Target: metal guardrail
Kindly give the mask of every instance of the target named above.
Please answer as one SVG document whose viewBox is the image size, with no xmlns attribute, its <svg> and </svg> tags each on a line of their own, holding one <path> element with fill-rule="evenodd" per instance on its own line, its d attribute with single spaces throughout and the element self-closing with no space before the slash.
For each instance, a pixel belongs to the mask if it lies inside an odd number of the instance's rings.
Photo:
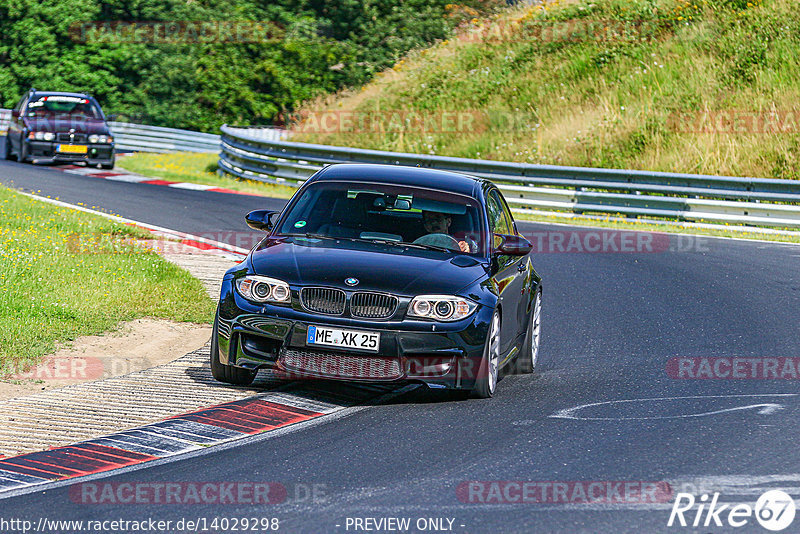
<svg viewBox="0 0 800 534">
<path fill-rule="evenodd" d="M 0 135 L 5 135 L 7 131 L 10 118 L 10 110 L 6 109 L 0 109 Z"/>
<path fill-rule="evenodd" d="M 800 180 L 786 180 L 641 171 L 554 166 L 390 152 L 262 139 L 247 129 L 222 125 L 219 168 L 232 176 L 297 187 L 325 164 L 349 162 L 419 166 L 459 172 L 489 179 L 497 184 L 514 211 L 550 210 L 581 214 L 586 213 L 617 214 L 694 221 L 707 221 L 750 225 L 800 227 Z"/>
<path fill-rule="evenodd" d="M 216 152 L 220 150 L 220 135 L 179 129 L 127 123 L 116 122 L 110 121 L 108 125 L 115 137 L 117 149 L 147 152 L 173 152 L 178 151 L 201 152 Z M 269 140 L 278 140 L 285 137 L 285 131 L 269 127 L 256 127 L 249 129 L 251 134 L 260 139 Z"/>
<path fill-rule="evenodd" d="M 155 152 L 162 153 L 179 151 L 198 152 L 217 152 L 220 147 L 220 136 L 218 135 L 187 130 L 109 121 L 108 125 L 115 139 L 115 147 L 119 150 L 128 150 L 146 152 Z"/>
</svg>

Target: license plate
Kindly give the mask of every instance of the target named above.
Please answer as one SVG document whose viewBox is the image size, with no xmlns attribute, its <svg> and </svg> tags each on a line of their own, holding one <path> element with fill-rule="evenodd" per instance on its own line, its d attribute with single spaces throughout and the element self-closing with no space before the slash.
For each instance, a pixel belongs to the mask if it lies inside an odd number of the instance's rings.
<svg viewBox="0 0 800 534">
<path fill-rule="evenodd" d="M 322 345 L 343 348 L 351 348 L 377 352 L 379 349 L 380 333 L 337 329 L 317 326 L 309 326 L 307 337 L 307 345 Z"/>
<path fill-rule="evenodd" d="M 86 145 L 62 145 L 64 144 L 58 146 L 58 152 L 65 153 L 87 154 L 88 148 Z"/>
</svg>

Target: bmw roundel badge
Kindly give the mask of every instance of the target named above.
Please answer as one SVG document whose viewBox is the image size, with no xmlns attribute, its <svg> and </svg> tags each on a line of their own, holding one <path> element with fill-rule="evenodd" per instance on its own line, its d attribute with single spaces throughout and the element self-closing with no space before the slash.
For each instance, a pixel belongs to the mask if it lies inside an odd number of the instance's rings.
<svg viewBox="0 0 800 534">
<path fill-rule="evenodd" d="M 358 279 L 351 277 L 349 277 L 345 279 L 345 283 L 349 286 L 354 286 L 358 285 L 359 281 Z"/>
</svg>

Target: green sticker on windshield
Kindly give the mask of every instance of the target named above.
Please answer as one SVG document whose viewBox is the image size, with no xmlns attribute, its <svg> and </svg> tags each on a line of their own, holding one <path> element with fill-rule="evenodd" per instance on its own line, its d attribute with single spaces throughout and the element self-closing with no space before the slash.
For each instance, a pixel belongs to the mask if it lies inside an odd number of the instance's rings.
<svg viewBox="0 0 800 534">
<path fill-rule="evenodd" d="M 298 221 L 293 225 L 297 228 L 301 228 L 305 226 L 306 225 L 306 221 L 300 220 L 302 221 Z"/>
</svg>

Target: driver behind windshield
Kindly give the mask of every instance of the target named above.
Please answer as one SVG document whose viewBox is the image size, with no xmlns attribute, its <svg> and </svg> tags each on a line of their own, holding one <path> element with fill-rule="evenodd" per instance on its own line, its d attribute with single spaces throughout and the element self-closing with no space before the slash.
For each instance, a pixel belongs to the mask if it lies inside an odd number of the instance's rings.
<svg viewBox="0 0 800 534">
<path fill-rule="evenodd" d="M 424 228 L 427 234 L 443 234 L 450 235 L 449 230 L 452 223 L 452 219 L 450 215 L 444 213 L 432 211 L 423 211 L 422 212 Z M 457 240 L 460 250 L 467 253 L 474 252 L 466 241 L 462 240 Z"/>
</svg>

